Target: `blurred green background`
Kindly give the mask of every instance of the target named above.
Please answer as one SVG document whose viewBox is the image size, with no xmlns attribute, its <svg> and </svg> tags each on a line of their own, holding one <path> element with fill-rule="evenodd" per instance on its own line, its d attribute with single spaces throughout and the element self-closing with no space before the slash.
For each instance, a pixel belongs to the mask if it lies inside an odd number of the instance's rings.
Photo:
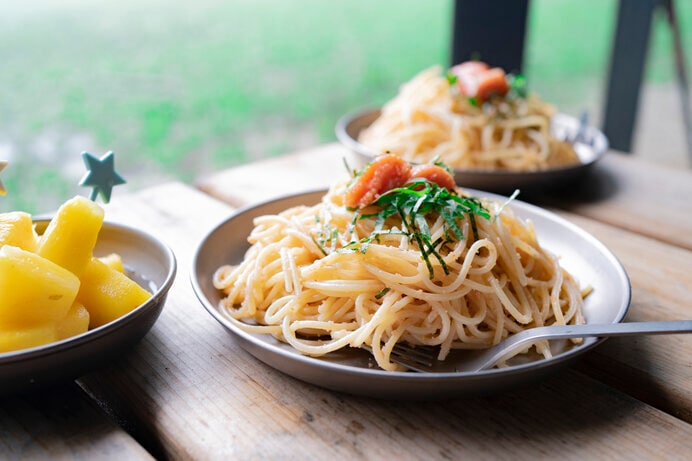
<svg viewBox="0 0 692 461">
<path fill-rule="evenodd" d="M 2 2 L 0 9 L 0 158 L 11 162 L 0 177 L 9 193 L 0 199 L 0 211 L 20 209 L 33 213 L 49 212 L 74 194 L 88 195 L 91 190 L 77 186 L 85 171 L 80 154 L 83 150 L 99 156 L 110 150 L 116 151 L 116 169 L 129 183 L 116 189 L 113 196 L 173 178 L 186 182 L 222 168 L 336 139 L 332 130 L 339 115 L 363 106 L 381 104 L 394 95 L 399 85 L 432 64 L 448 65 L 452 4 L 449 0 L 418 1 L 414 0 L 292 0 L 198 0 L 191 2 L 116 0 Z M 595 117 L 599 116 L 617 4 L 616 0 L 531 0 L 525 69 L 531 88 L 564 112 L 576 114 L 588 109 Z M 649 84 L 669 84 L 674 81 L 671 38 L 662 18 L 655 20 L 646 78 Z M 677 2 L 684 42 L 692 45 L 692 2 Z M 687 62 L 692 61 L 692 46 L 686 46 Z"/>
</svg>

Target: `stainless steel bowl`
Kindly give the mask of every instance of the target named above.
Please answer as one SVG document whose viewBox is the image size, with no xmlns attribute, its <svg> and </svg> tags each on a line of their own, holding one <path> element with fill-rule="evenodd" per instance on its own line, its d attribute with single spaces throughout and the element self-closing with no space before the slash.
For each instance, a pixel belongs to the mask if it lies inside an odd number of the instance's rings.
<svg viewBox="0 0 692 461">
<path fill-rule="evenodd" d="M 579 138 L 573 145 L 580 159 L 580 164 L 542 170 L 525 172 L 494 170 L 479 170 L 454 168 L 455 180 L 460 187 L 477 189 L 506 194 L 518 189 L 524 190 L 560 186 L 580 179 L 608 150 L 608 141 L 605 135 L 595 127 L 585 125 Z M 349 149 L 352 154 L 350 160 L 352 167 L 361 167 L 372 160 L 377 153 L 358 141 L 359 133 L 372 124 L 380 115 L 380 109 L 365 109 L 350 113 L 340 118 L 336 125 L 335 132 L 338 140 Z M 552 128 L 554 136 L 559 139 L 575 139 L 582 125 L 579 119 L 563 114 L 556 114 L 553 119 Z"/>
<path fill-rule="evenodd" d="M 554 357 L 520 364 L 510 367 L 473 372 L 441 373 L 392 372 L 379 369 L 366 351 L 358 349 L 341 350 L 318 358 L 305 356 L 290 346 L 267 334 L 257 334 L 246 332 L 233 323 L 220 307 L 222 295 L 212 284 L 214 272 L 223 264 L 240 264 L 249 246 L 247 237 L 254 227 L 253 219 L 258 216 L 278 213 L 293 206 L 317 204 L 326 191 L 321 190 L 280 197 L 251 207 L 238 210 L 208 233 L 197 248 L 191 269 L 191 283 L 196 295 L 207 312 L 221 324 L 241 347 L 267 365 L 300 380 L 337 391 L 376 398 L 426 400 L 467 397 L 498 392 L 539 380 L 569 365 L 580 356 L 603 342 L 606 338 L 587 338 L 577 347 L 569 347 L 566 341 L 551 341 Z M 630 287 L 628 276 L 616 257 L 601 243 L 585 231 L 554 214 L 516 199 L 511 205 L 519 217 L 532 220 L 542 246 L 560 257 L 561 264 L 585 286 L 591 286 L 594 290 L 585 301 L 584 312 L 587 323 L 617 323 L 622 321 L 629 307 Z M 505 198 L 492 194 L 471 190 L 472 195 L 500 200 Z"/>
</svg>

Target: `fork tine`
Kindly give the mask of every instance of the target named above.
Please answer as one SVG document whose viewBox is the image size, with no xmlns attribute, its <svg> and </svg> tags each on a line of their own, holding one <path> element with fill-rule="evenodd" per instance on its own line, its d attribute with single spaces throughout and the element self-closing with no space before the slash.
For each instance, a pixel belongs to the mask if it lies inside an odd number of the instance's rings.
<svg viewBox="0 0 692 461">
<path fill-rule="evenodd" d="M 427 373 L 431 372 L 432 367 L 436 364 L 439 348 L 431 346 L 413 346 L 402 343 L 396 343 L 392 350 L 390 357 L 391 361 L 403 366 L 409 370 Z M 364 344 L 360 346 L 372 354 L 372 348 Z"/>
<path fill-rule="evenodd" d="M 453 360 L 439 361 L 438 357 L 440 349 L 438 346 L 415 346 L 404 343 L 396 343 L 390 355 L 390 359 L 392 362 L 400 365 L 411 371 L 423 373 L 473 371 L 478 371 L 490 367 L 496 363 L 500 357 L 495 357 L 496 354 L 489 357 L 489 352 L 493 352 L 487 349 L 456 351 L 452 351 L 452 353 L 459 352 Z M 372 348 L 364 344 L 360 346 L 372 354 Z M 496 345 L 493 349 L 493 350 L 500 349 Z"/>
<path fill-rule="evenodd" d="M 428 367 L 432 367 L 435 362 L 439 353 L 439 348 L 428 346 L 413 346 L 403 343 L 396 343 L 392 350 L 392 356 L 398 359 L 403 360 L 410 361 L 414 363 Z"/>
</svg>

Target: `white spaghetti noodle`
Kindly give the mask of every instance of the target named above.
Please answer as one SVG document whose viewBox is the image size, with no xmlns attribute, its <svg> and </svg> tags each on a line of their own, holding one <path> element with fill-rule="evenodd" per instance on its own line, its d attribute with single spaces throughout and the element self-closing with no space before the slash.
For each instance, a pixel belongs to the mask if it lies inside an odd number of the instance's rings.
<svg viewBox="0 0 692 461">
<path fill-rule="evenodd" d="M 440 255 L 448 268 L 446 274 L 440 261 L 429 259 L 435 273 L 432 277 L 416 243 L 396 231 L 405 227 L 401 219 L 389 218 L 385 228 L 390 231 L 359 246 L 351 243 L 371 236 L 376 225 L 375 218 L 354 219 L 354 213 L 344 206 L 344 182 L 333 186 L 318 205 L 291 208 L 278 214 L 259 217 L 248 240 L 252 244 L 240 265 L 220 267 L 214 277 L 214 285 L 225 294 L 220 307 L 235 324 L 246 331 L 271 334 L 309 356 L 320 356 L 345 347 L 370 346 L 377 364 L 385 370 L 401 370 L 389 357 L 396 342 L 418 345 L 440 346 L 439 358 L 444 359 L 451 349 L 470 349 L 487 347 L 525 328 L 553 324 L 583 323 L 581 291 L 572 276 L 561 268 L 556 257 L 540 246 L 531 223 L 520 220 L 509 208 L 493 202 L 483 202 L 494 218 L 487 219 L 476 216 L 477 239 L 474 235 L 470 216 L 458 222 L 465 238 L 440 247 Z M 445 235 L 444 221 L 440 216 L 428 215 L 426 219 L 433 240 Z M 546 357 L 551 355 L 546 341 L 535 344 L 536 351 Z"/>
<path fill-rule="evenodd" d="M 553 107 L 543 102 L 535 95 L 530 95 L 525 98 L 501 98 L 479 105 L 471 103 L 469 99 L 458 93 L 443 74 L 441 67 L 433 67 L 422 72 L 401 87 L 397 96 L 384 105 L 378 119 L 360 134 L 359 141 L 378 153 L 393 153 L 411 162 L 424 163 L 438 158 L 451 167 L 463 169 L 492 170 L 532 171 L 578 163 L 579 159 L 572 145 L 552 137 L 550 129 L 551 119 L 554 113 Z"/>
</svg>

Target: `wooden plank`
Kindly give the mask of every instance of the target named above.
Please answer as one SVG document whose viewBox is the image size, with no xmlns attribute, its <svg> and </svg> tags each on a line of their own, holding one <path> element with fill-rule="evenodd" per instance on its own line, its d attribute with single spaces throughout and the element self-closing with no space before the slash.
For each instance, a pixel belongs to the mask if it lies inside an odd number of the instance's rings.
<svg viewBox="0 0 692 461">
<path fill-rule="evenodd" d="M 557 193 L 547 194 L 541 197 L 529 196 L 529 200 L 540 205 L 550 205 L 684 248 L 692 251 L 692 170 L 676 169 L 642 161 L 623 154 L 609 152 L 578 185 L 572 185 Z"/>
<path fill-rule="evenodd" d="M 689 362 L 692 355 L 692 335 L 679 335 L 612 338 L 587 357 L 579 369 L 622 391 L 691 423 L 692 419 L 692 367 Z M 692 251 L 687 250 L 623 230 L 586 218 L 565 212 L 558 213 L 589 232 L 604 243 L 618 258 L 627 271 L 632 287 L 632 300 L 626 321 L 677 320 L 691 318 L 689 302 L 692 297 Z"/>
<path fill-rule="evenodd" d="M 557 456 L 567 459 L 649 457 L 675 458 L 692 450 L 692 426 L 576 371 L 569 370 L 538 384 L 492 397 L 443 402 L 397 402 L 379 401 L 330 392 L 298 381 L 269 368 L 241 350 L 201 306 L 193 294 L 189 280 L 191 261 L 197 243 L 215 224 L 227 216 L 231 208 L 183 185 L 167 185 L 116 199 L 107 207 L 107 217 L 153 232 L 173 247 L 178 259 L 179 272 L 160 320 L 142 342 L 130 353 L 102 371 L 81 379 L 81 385 L 137 436 L 155 437 L 164 457 L 176 458 L 313 459 L 325 457 L 375 459 L 439 459 L 475 456 L 503 459 L 530 459 Z"/>
<path fill-rule="evenodd" d="M 256 203 L 283 195 L 314 189 L 326 188 L 335 181 L 347 177 L 347 171 L 342 160 L 350 158 L 350 152 L 340 144 L 332 143 L 296 153 L 247 164 L 221 171 L 198 180 L 196 186 L 206 193 L 235 207 Z"/>
<path fill-rule="evenodd" d="M 482 455 L 490 459 L 507 459 L 509 452 L 516 460 L 559 455 L 561 459 L 636 459 L 673 459 L 692 450 L 692 426 L 573 371 L 568 371 L 532 386 L 491 397 L 439 402 L 399 402 L 361 398 L 332 392 L 294 380 L 259 363 L 233 347 L 207 343 L 208 353 L 198 357 L 197 374 L 180 366 L 168 376 L 152 376 L 133 394 L 128 393 L 119 372 L 102 374 L 99 381 L 89 381 L 91 387 L 108 390 L 109 398 L 130 398 L 134 416 L 153 426 L 165 448 L 164 456 L 172 458 L 293 459 L 321 459 L 326 456 L 337 459 L 460 459 Z"/>
<path fill-rule="evenodd" d="M 0 399 L 0 451 L 3 459 L 64 459 L 137 460 L 154 459 L 147 451 L 128 434 L 109 419 L 96 407 L 88 396 L 73 382 L 63 386 L 48 389 L 31 395 L 19 396 L 6 396 Z"/>
<path fill-rule="evenodd" d="M 563 189 L 521 194 L 520 199 L 541 205 L 551 205 L 666 242 L 692 250 L 692 173 L 688 170 L 678 170 L 640 161 L 619 153 L 609 152 L 578 185 L 570 184 Z M 349 159 L 351 154 L 346 148 L 335 142 L 307 150 L 222 171 L 199 179 L 197 187 L 210 195 L 234 206 L 239 206 L 269 199 L 285 194 L 326 187 L 336 180 L 345 177 L 345 169 L 342 165 L 344 159 Z"/>
</svg>

